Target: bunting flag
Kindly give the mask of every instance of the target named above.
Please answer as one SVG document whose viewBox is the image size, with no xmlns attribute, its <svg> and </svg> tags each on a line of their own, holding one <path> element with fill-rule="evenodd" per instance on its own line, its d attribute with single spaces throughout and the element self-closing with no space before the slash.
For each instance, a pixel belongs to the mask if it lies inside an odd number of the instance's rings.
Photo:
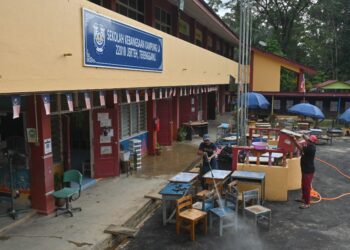
<svg viewBox="0 0 350 250">
<path fill-rule="evenodd" d="M 152 100 L 155 100 L 155 91 L 156 90 L 152 89 Z"/>
<path fill-rule="evenodd" d="M 166 87 L 165 89 L 165 98 L 169 97 L 168 96 L 168 91 Z"/>
<path fill-rule="evenodd" d="M 305 83 L 305 77 L 303 73 L 301 76 L 300 87 L 300 91 L 304 93 L 306 92 Z"/>
<path fill-rule="evenodd" d="M 183 91 L 181 86 L 180 88 L 180 96 L 184 95 L 183 94 Z"/>
<path fill-rule="evenodd" d="M 204 87 L 201 87 L 201 93 L 204 93 Z"/>
<path fill-rule="evenodd" d="M 74 111 L 73 105 L 73 101 L 72 94 L 70 93 L 66 93 L 66 96 L 68 108 L 70 112 Z"/>
<path fill-rule="evenodd" d="M 85 102 L 86 108 L 87 109 L 91 109 L 91 101 L 90 94 L 89 92 L 85 92 L 84 95 Z"/>
<path fill-rule="evenodd" d="M 172 97 L 173 93 L 173 88 L 170 88 L 169 93 L 169 97 Z"/>
<path fill-rule="evenodd" d="M 116 104 L 118 103 L 118 94 L 117 90 L 113 90 L 113 103 Z"/>
<path fill-rule="evenodd" d="M 148 101 L 148 91 L 149 90 L 145 89 L 145 94 L 144 92 L 145 96 L 145 101 Z"/>
<path fill-rule="evenodd" d="M 105 106 L 105 92 L 103 91 L 99 91 L 99 94 L 100 106 Z"/>
<path fill-rule="evenodd" d="M 136 98 L 136 102 L 140 102 L 139 92 L 137 89 L 135 94 Z"/>
<path fill-rule="evenodd" d="M 190 87 L 189 91 L 189 95 L 192 95 L 192 87 Z"/>
<path fill-rule="evenodd" d="M 184 95 L 187 96 L 187 88 L 185 86 L 184 91 Z"/>
<path fill-rule="evenodd" d="M 48 94 L 42 94 L 42 99 L 44 104 L 46 115 L 50 115 L 50 95 Z"/>
<path fill-rule="evenodd" d="M 20 111 L 21 101 L 20 96 L 16 95 L 11 97 L 13 110 L 13 119 L 19 118 Z"/>
<path fill-rule="evenodd" d="M 159 89 L 159 99 L 162 99 L 162 89 Z"/>
<path fill-rule="evenodd" d="M 175 88 L 174 88 L 173 93 L 173 97 L 177 96 L 176 95 L 176 93 L 177 89 Z"/>
<path fill-rule="evenodd" d="M 130 103 L 131 102 L 130 97 L 129 91 L 128 90 L 124 90 L 126 91 L 126 97 L 127 103 Z"/>
</svg>

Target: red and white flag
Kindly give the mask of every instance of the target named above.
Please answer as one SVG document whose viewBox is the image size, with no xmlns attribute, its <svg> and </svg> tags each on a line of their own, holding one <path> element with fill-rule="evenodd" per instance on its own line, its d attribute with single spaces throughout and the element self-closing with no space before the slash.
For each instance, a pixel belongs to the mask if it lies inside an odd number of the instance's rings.
<svg viewBox="0 0 350 250">
<path fill-rule="evenodd" d="M 165 88 L 165 98 L 168 98 L 168 90 L 169 89 Z"/>
<path fill-rule="evenodd" d="M 46 115 L 50 115 L 50 95 L 48 94 L 42 94 L 42 99 L 44 104 Z"/>
<path fill-rule="evenodd" d="M 170 88 L 169 93 L 169 97 L 171 97 L 173 93 L 173 88 Z"/>
<path fill-rule="evenodd" d="M 19 118 L 20 111 L 21 101 L 20 96 L 12 96 L 11 98 L 12 102 L 13 112 L 13 119 Z"/>
<path fill-rule="evenodd" d="M 113 90 L 113 103 L 116 104 L 118 103 L 118 94 L 117 90 Z"/>
<path fill-rule="evenodd" d="M 84 95 L 85 102 L 86 108 L 87 109 L 91 109 L 91 101 L 90 94 L 89 92 L 85 92 Z"/>
<path fill-rule="evenodd" d="M 305 83 L 305 77 L 303 73 L 301 76 L 300 87 L 300 91 L 305 93 L 306 92 Z"/>
<path fill-rule="evenodd" d="M 129 91 L 128 90 L 124 90 L 126 91 L 126 97 L 127 103 L 130 103 L 131 102 L 130 97 Z"/>
<path fill-rule="evenodd" d="M 162 99 L 162 89 L 160 87 L 159 92 L 159 99 Z"/>
<path fill-rule="evenodd" d="M 187 96 L 187 89 L 188 88 L 184 87 L 184 95 Z"/>
<path fill-rule="evenodd" d="M 177 89 L 175 87 L 173 90 L 173 97 L 177 96 L 176 95 L 176 93 Z"/>
<path fill-rule="evenodd" d="M 152 89 L 152 100 L 155 100 L 155 91 L 156 90 Z"/>
<path fill-rule="evenodd" d="M 145 101 L 148 101 L 148 90 L 147 89 L 143 90 L 145 91 L 144 96 L 145 94 Z"/>
<path fill-rule="evenodd" d="M 66 96 L 68 108 L 71 113 L 74 109 L 73 108 L 73 101 L 72 94 L 70 93 L 66 93 Z"/>
<path fill-rule="evenodd" d="M 103 91 L 99 91 L 100 106 L 105 106 L 105 92 Z"/>
<path fill-rule="evenodd" d="M 136 96 L 136 102 L 140 102 L 139 92 L 137 89 L 135 94 Z"/>
<path fill-rule="evenodd" d="M 184 95 L 183 94 L 183 91 L 181 86 L 180 91 L 180 96 Z"/>
</svg>

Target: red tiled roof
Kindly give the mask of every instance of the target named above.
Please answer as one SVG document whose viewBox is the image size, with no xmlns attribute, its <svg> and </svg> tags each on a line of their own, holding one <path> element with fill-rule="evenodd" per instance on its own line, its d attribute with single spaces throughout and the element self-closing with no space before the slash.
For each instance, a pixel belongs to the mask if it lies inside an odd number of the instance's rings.
<svg viewBox="0 0 350 250">
<path fill-rule="evenodd" d="M 317 88 L 321 88 L 325 86 L 329 85 L 338 81 L 339 80 L 327 80 L 327 81 L 320 83 L 316 84 L 315 87 Z"/>
</svg>

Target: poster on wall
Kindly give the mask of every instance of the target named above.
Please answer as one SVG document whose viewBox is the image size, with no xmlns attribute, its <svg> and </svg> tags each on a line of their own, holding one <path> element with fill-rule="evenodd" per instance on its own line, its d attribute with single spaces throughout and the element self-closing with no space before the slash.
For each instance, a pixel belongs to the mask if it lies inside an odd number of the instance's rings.
<svg viewBox="0 0 350 250">
<path fill-rule="evenodd" d="M 47 138 L 49 139 L 45 139 L 44 142 L 44 154 L 46 155 L 52 153 L 52 147 L 51 138 Z"/>
<path fill-rule="evenodd" d="M 101 155 L 112 154 L 112 146 L 101 146 L 100 151 L 100 153 Z"/>
<path fill-rule="evenodd" d="M 90 10 L 82 8 L 83 20 L 83 35 L 84 57 L 84 66 L 91 67 L 95 67 L 125 69 L 163 72 L 163 39 L 160 37 L 136 28 L 130 26 Z"/>
<path fill-rule="evenodd" d="M 330 110 L 331 112 L 335 112 L 338 111 L 338 102 L 336 101 L 331 101 L 330 104 Z"/>
</svg>

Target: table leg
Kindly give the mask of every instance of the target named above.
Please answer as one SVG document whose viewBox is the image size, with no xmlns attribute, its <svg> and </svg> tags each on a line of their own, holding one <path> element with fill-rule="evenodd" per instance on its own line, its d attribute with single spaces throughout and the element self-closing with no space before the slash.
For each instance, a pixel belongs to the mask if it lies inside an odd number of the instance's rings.
<svg viewBox="0 0 350 250">
<path fill-rule="evenodd" d="M 166 202 L 164 199 L 162 202 L 163 221 L 163 226 L 165 226 L 167 222 L 167 213 L 166 209 L 167 210 Z"/>
</svg>

